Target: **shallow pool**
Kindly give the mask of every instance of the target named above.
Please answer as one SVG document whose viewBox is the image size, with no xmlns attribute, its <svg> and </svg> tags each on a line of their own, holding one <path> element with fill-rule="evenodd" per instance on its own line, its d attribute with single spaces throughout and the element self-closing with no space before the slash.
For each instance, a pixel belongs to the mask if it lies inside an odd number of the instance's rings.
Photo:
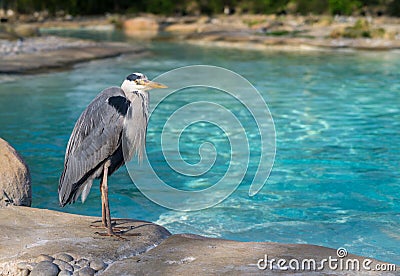
<svg viewBox="0 0 400 276">
<path fill-rule="evenodd" d="M 149 220 L 163 225 L 174 233 L 188 232 L 243 241 L 269 241 L 289 243 L 311 243 L 335 248 L 344 247 L 350 252 L 400 264 L 400 77 L 400 52 L 268 52 L 206 48 L 170 43 L 144 43 L 150 50 L 149 54 L 140 57 L 126 56 L 81 64 L 68 71 L 28 76 L 2 76 L 0 83 L 0 136 L 10 142 L 25 158 L 31 170 L 33 185 L 33 206 L 59 210 L 57 192 L 58 179 L 62 171 L 64 152 L 71 131 L 78 116 L 99 91 L 108 86 L 119 85 L 129 72 L 140 71 L 153 78 L 164 72 L 184 65 L 205 64 L 221 66 L 239 73 L 250 81 L 261 93 L 268 104 L 275 123 L 277 142 L 276 160 L 270 178 L 259 194 L 253 197 L 248 197 L 248 188 L 253 176 L 259 147 L 250 134 L 250 144 L 253 148 L 249 168 L 241 185 L 228 199 L 211 208 L 194 212 L 178 212 L 163 208 L 150 201 L 135 188 L 125 168 L 121 169 L 110 178 L 110 196 L 112 216 Z M 189 162 L 198 162 L 198 145 L 204 140 L 212 141 L 218 149 L 224 151 L 226 137 L 218 129 L 202 124 L 189 127 L 181 138 L 183 158 Z M 173 173 L 160 155 L 157 142 L 162 116 L 154 116 L 149 124 L 147 147 L 156 170 L 168 180 Z M 184 189 L 201 189 L 211 184 L 227 168 L 223 155 L 213 173 L 195 178 L 179 178 L 179 183 L 170 183 Z M 61 209 L 67 212 L 100 216 L 100 199 L 98 186 L 94 185 L 86 204 L 77 203 Z M 167 108 L 177 108 L 193 100 L 219 100 L 228 105 L 230 100 L 210 90 L 199 93 L 186 93 L 165 103 Z M 239 111 L 242 121 L 246 123 L 246 114 Z M 247 127 L 251 130 L 254 122 L 249 121 Z"/>
</svg>

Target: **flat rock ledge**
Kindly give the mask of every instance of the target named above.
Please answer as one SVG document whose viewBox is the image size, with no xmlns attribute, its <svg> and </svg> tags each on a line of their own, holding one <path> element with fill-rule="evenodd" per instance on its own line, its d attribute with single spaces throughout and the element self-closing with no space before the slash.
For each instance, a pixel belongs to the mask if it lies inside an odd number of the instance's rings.
<svg viewBox="0 0 400 276">
<path fill-rule="evenodd" d="M 0 74 L 27 74 L 47 72 L 53 70 L 69 68 L 71 66 L 80 63 L 98 59 L 109 58 L 119 56 L 123 54 L 139 54 L 145 52 L 144 48 L 126 43 L 108 42 L 93 42 L 89 41 L 83 42 L 80 40 L 57 38 L 56 42 L 49 40 L 57 45 L 51 47 L 50 43 L 43 48 L 38 50 L 26 49 L 22 48 L 16 55 L 13 52 L 0 55 Z M 30 43 L 34 44 L 34 40 L 41 40 L 44 38 L 32 38 Z M 13 48 L 17 48 L 18 44 L 17 45 Z"/>
<path fill-rule="evenodd" d="M 100 225 L 99 218 L 65 213 L 43 209 L 15 206 L 10 206 L 5 208 L 0 208 L 0 275 L 18 275 L 27 269 L 33 271 L 36 264 L 48 261 L 42 265 L 50 269 L 52 263 L 57 265 L 59 269 L 73 267 L 74 271 L 85 268 L 101 268 L 102 262 L 107 264 L 146 252 L 156 246 L 171 234 L 163 227 L 146 221 L 128 220 L 117 220 L 118 226 L 130 229 L 124 239 L 99 235 L 94 232 L 106 233 L 104 229 L 94 228 Z M 88 275 L 92 274 L 80 273 L 79 275 Z"/>
<path fill-rule="evenodd" d="M 82 216 L 35 208 L 12 206 L 0 209 L 0 275 L 111 275 L 276 275 L 346 275 L 383 275 L 382 272 L 365 270 L 362 266 L 367 258 L 350 254 L 339 259 L 337 250 L 313 245 L 266 243 L 268 242 L 240 242 L 228 240 L 207 238 L 189 234 L 172 235 L 163 227 L 149 222 L 123 219 L 116 220 L 118 226 L 128 229 L 128 235 L 121 239 L 96 235 L 95 231 L 104 232 L 104 229 L 96 229 L 91 226 L 100 224 L 97 217 Z M 343 269 L 329 267 L 328 262 L 321 270 L 321 259 L 338 259 L 337 264 L 343 263 Z M 388 264 L 369 258 L 368 266 L 374 269 L 379 265 L 388 268 Z M 297 260 L 301 269 L 303 260 L 306 260 L 305 269 L 294 270 L 289 267 L 289 262 L 295 267 L 297 262 L 292 260 Z M 286 260 L 286 270 L 279 269 L 276 262 L 280 259 Z M 385 272 L 384 275 L 398 275 L 399 267 L 391 267 L 392 272 Z M 315 270 L 309 269 L 307 260 L 316 260 Z M 275 263 L 269 263 L 262 271 L 258 266 L 265 266 L 265 257 L 270 261 L 275 258 Z M 360 270 L 346 269 L 346 262 L 349 268 L 353 268 L 353 264 L 360 263 Z"/>
</svg>

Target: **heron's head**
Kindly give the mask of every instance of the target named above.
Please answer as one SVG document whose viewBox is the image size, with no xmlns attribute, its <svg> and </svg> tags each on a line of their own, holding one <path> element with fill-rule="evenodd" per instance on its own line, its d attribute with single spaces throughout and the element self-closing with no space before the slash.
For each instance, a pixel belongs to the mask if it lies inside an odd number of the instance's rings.
<svg viewBox="0 0 400 276">
<path fill-rule="evenodd" d="M 142 91 L 146 91 L 155 88 L 166 88 L 168 87 L 164 85 L 159 83 L 148 80 L 148 79 L 144 74 L 140 73 L 133 73 L 129 75 L 128 75 L 122 84 L 121 87 L 124 91 L 125 92 Z"/>
</svg>

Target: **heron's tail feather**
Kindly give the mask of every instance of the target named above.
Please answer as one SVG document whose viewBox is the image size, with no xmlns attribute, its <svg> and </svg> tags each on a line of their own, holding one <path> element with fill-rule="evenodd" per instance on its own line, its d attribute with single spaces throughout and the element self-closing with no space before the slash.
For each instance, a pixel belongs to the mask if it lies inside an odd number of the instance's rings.
<svg viewBox="0 0 400 276">
<path fill-rule="evenodd" d="M 70 193 L 71 195 L 73 185 L 72 185 L 66 181 L 65 176 L 66 176 L 65 174 L 66 170 L 64 169 L 60 179 L 58 188 L 59 202 L 60 206 L 63 207 L 68 203 L 69 203 L 68 199 L 70 198 Z"/>
<path fill-rule="evenodd" d="M 75 203 L 81 194 L 82 203 L 84 203 L 90 191 L 93 181 L 93 179 L 88 179 L 87 181 L 80 185 L 76 185 L 77 183 L 73 185 L 60 185 L 61 189 L 59 191 L 59 202 L 61 207 L 65 207 L 64 206 L 69 203 Z M 73 187 L 70 190 L 69 187 Z M 65 187 L 64 189 L 62 188 Z"/>
<path fill-rule="evenodd" d="M 61 183 L 60 181 L 59 192 L 58 190 L 59 196 L 59 203 L 61 207 L 63 207 L 68 204 L 74 203 L 79 195 L 79 193 L 78 195 L 79 189 L 72 189 L 77 186 L 75 185 L 61 185 Z"/>
<path fill-rule="evenodd" d="M 81 197 L 82 203 L 84 203 L 90 191 L 93 181 L 93 179 L 88 180 L 84 185 L 80 186 L 84 188 L 82 190 Z"/>
<path fill-rule="evenodd" d="M 69 203 L 70 204 L 76 202 L 79 197 L 81 194 L 82 202 L 83 203 L 84 203 L 90 191 L 93 182 L 94 176 L 92 175 L 88 177 L 82 178 L 77 182 L 71 184 L 71 182 L 66 181 L 64 175 L 60 178 L 59 190 L 58 188 L 60 206 L 63 207 L 67 204 Z"/>
<path fill-rule="evenodd" d="M 102 167 L 105 161 L 104 160 L 91 169 L 82 176 L 77 178 L 75 170 L 65 167 L 60 179 L 58 190 L 60 206 L 63 207 L 69 203 L 74 203 L 82 193 L 82 203 L 86 200 L 91 188 L 93 180 L 96 176 L 102 174 Z"/>
</svg>

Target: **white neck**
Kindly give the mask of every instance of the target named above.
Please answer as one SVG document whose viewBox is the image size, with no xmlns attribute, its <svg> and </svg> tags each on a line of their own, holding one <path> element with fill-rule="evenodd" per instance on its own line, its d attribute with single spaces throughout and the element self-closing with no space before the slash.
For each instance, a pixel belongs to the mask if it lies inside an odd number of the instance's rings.
<svg viewBox="0 0 400 276">
<path fill-rule="evenodd" d="M 124 92 L 126 97 L 130 102 L 130 111 L 125 118 L 124 122 L 125 141 L 128 151 L 124 152 L 124 156 L 129 160 L 136 154 L 141 161 L 143 155 L 146 141 L 146 135 L 148 119 L 149 99 L 149 93 L 145 90 L 139 90 L 136 86 L 133 90 L 131 86 L 127 85 L 126 87 L 124 84 L 120 87 Z"/>
<path fill-rule="evenodd" d="M 127 80 L 124 80 L 124 81 L 121 86 L 121 88 L 124 92 L 126 96 L 127 95 L 132 92 L 138 90 L 138 86 L 135 83 L 135 82 Z"/>
</svg>

